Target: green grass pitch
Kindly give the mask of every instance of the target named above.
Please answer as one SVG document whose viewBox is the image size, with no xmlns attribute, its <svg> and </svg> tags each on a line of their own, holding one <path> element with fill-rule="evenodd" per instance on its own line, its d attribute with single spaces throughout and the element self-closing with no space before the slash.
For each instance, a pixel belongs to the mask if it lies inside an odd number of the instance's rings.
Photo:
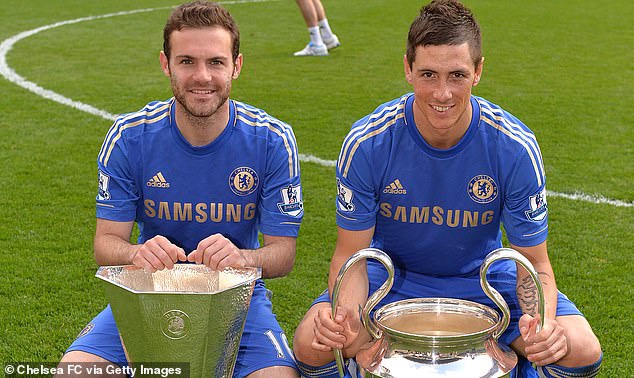
<svg viewBox="0 0 634 378">
<path fill-rule="evenodd" d="M 500 1 L 464 0 L 475 11 L 483 30 L 485 63 L 483 79 L 473 92 L 501 105 L 522 120 L 538 135 L 548 177 L 550 220 L 549 249 L 559 288 L 580 306 L 603 344 L 605 377 L 628 377 L 634 369 L 634 296 L 632 288 L 634 237 L 634 31 L 629 15 L 634 14 L 634 2 L 628 0 L 602 1 Z M 96 156 L 111 121 L 37 95 L 0 77 L 0 365 L 22 361 L 56 362 L 84 325 L 107 304 L 92 255 L 97 177 Z M 226 4 L 241 27 L 244 68 L 231 97 L 262 108 L 293 126 L 301 153 L 330 161 L 336 159 L 341 142 L 352 122 L 373 110 L 378 105 L 410 90 L 404 78 L 402 60 L 407 29 L 423 2 L 407 0 L 324 0 L 329 20 L 343 45 L 324 58 L 296 58 L 291 55 L 307 43 L 307 31 L 294 0 Z M 160 70 L 158 55 L 162 45 L 162 28 L 174 0 L 100 1 L 66 0 L 2 0 L 0 7 L 0 42 L 24 32 L 64 21 L 140 9 L 147 11 L 81 21 L 51 28 L 18 40 L 6 54 L 6 65 L 23 78 L 55 93 L 113 114 L 137 110 L 151 100 L 170 98 L 169 83 Z M 336 232 L 334 212 L 334 167 L 303 161 L 301 168 L 306 213 L 300 233 L 295 270 L 287 277 L 266 282 L 274 292 L 274 309 L 289 338 L 312 300 L 324 289 Z M 608 204 L 556 196 L 580 193 L 615 200 Z"/>
</svg>

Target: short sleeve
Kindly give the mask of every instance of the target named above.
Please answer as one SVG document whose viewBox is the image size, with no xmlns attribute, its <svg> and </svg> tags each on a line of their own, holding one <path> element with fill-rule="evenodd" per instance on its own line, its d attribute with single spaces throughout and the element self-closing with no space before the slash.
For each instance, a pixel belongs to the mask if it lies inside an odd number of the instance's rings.
<svg viewBox="0 0 634 378">
<path fill-rule="evenodd" d="M 298 157 L 294 135 L 286 124 L 286 132 L 274 139 L 275 143 L 270 143 L 268 149 L 269 150 L 266 167 L 266 175 L 262 191 L 259 212 L 259 226 L 262 233 L 268 235 L 297 237 L 304 210 Z"/>
<path fill-rule="evenodd" d="M 108 145 L 109 139 L 107 139 L 98 158 L 98 193 L 96 199 L 96 212 L 97 218 L 123 222 L 134 221 L 136 217 L 137 203 L 139 197 L 139 193 L 132 176 L 127 157 L 127 151 L 125 147 L 124 141 L 120 139 L 111 145 Z"/>
<path fill-rule="evenodd" d="M 372 179 L 372 165 L 369 158 L 362 149 L 357 149 L 353 155 L 344 160 L 340 159 L 337 163 L 337 180 L 336 217 L 337 225 L 343 229 L 355 231 L 368 229 L 376 225 L 376 215 L 378 207 L 377 198 Z"/>
<path fill-rule="evenodd" d="M 525 247 L 537 245 L 545 241 L 548 233 L 548 208 L 546 199 L 545 176 L 541 167 L 541 163 L 530 158 L 529 154 L 523 154 L 518 158 L 507 183 L 508 187 L 504 201 L 502 216 L 502 222 L 510 242 L 515 245 Z"/>
</svg>

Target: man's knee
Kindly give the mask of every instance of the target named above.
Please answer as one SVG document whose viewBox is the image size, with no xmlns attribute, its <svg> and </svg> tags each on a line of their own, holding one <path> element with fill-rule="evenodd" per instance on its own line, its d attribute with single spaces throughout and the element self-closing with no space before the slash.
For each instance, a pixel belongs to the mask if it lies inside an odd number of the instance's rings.
<svg viewBox="0 0 634 378">
<path fill-rule="evenodd" d="M 304 364 L 314 366 L 320 366 L 332 362 L 334 359 L 334 355 L 332 351 L 324 352 L 313 349 L 312 344 L 314 336 L 315 318 L 318 314 L 319 309 L 322 307 L 331 305 L 325 302 L 323 303 L 318 303 L 310 308 L 298 326 L 294 334 L 293 345 L 293 350 L 296 360 Z"/>
<path fill-rule="evenodd" d="M 556 319 L 564 328 L 569 347 L 567 355 L 556 363 L 564 366 L 571 367 L 575 367 L 593 365 L 602 358 L 602 352 L 600 342 L 592 330 L 589 324 L 585 318 L 581 316 L 561 316 Z"/>
<path fill-rule="evenodd" d="M 594 335 L 574 347 L 572 347 L 568 354 L 569 360 L 565 365 L 574 366 L 582 366 L 591 365 L 602 359 L 602 352 L 600 343 Z"/>
<path fill-rule="evenodd" d="M 295 331 L 293 341 L 293 352 L 297 360 L 310 365 L 320 362 L 315 359 L 315 353 L 318 351 L 314 351 L 311 346 L 314 333 L 314 316 L 316 316 L 316 310 L 312 307 L 311 307 L 300 323 Z"/>
<path fill-rule="evenodd" d="M 568 352 L 566 356 L 555 363 L 547 366 L 539 367 L 538 369 L 544 377 L 567 377 L 590 378 L 598 375 L 602 362 L 602 352 L 600 343 L 587 321 L 583 316 L 574 315 L 572 316 L 563 316 L 557 317 L 558 323 L 564 328 L 568 343 Z"/>
</svg>

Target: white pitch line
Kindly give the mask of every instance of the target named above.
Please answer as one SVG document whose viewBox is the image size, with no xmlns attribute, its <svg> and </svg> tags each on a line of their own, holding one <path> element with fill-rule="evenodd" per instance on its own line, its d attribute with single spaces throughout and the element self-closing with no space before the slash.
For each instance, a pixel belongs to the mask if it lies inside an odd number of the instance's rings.
<svg viewBox="0 0 634 378">
<path fill-rule="evenodd" d="M 37 84 L 27 80 L 15 72 L 8 64 L 6 60 L 6 56 L 16 43 L 21 40 L 41 32 L 62 26 L 79 23 L 81 22 L 114 17 L 174 8 L 174 6 L 167 6 L 165 7 L 149 8 L 117 12 L 101 15 L 84 17 L 76 19 L 58 22 L 20 33 L 3 41 L 0 45 L 0 74 L 10 81 L 40 96 L 81 111 L 101 117 L 110 120 L 114 120 L 116 116 L 106 111 L 94 107 L 90 105 L 73 100 L 50 90 L 43 88 Z M 242 1 L 228 1 L 220 2 L 223 4 L 236 4 L 275 1 L 277 0 L 244 0 Z"/>
<path fill-rule="evenodd" d="M 43 88 L 37 84 L 27 80 L 15 72 L 7 63 L 6 58 L 8 53 L 17 42 L 40 32 L 63 26 L 81 22 L 113 17 L 173 8 L 173 6 L 165 7 L 151 8 L 111 13 L 97 16 L 91 16 L 59 22 L 16 34 L 0 43 L 0 74 L 9 81 L 42 97 L 76 109 L 111 121 L 115 121 L 116 115 L 81 102 L 73 100 L 50 90 Z M 606 198 L 600 195 L 590 195 L 582 193 L 575 193 L 571 194 L 547 191 L 547 196 L 558 197 L 578 201 L 582 201 L 597 204 L 606 204 L 618 207 L 634 207 L 634 202 L 628 202 Z M 300 161 L 313 163 L 327 167 L 336 167 L 336 160 L 327 160 L 308 154 L 299 154 Z M 278 1 L 276 0 L 245 0 L 241 1 L 225 1 L 221 4 L 233 4 Z"/>
<path fill-rule="evenodd" d="M 581 201 L 593 203 L 598 204 L 607 204 L 618 207 L 634 207 L 634 202 L 627 202 L 619 200 L 610 199 L 599 195 L 590 195 L 582 193 L 576 192 L 571 194 L 547 191 L 547 196 L 554 197 L 558 197 L 577 201 Z"/>
</svg>

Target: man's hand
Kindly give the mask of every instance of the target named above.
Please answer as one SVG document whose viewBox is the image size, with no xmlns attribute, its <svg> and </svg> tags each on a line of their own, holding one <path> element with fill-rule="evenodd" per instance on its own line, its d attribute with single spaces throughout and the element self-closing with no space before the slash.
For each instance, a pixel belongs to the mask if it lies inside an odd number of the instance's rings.
<svg viewBox="0 0 634 378">
<path fill-rule="evenodd" d="M 521 335 L 526 344 L 525 353 L 528 360 L 534 363 L 538 366 L 542 366 L 554 363 L 563 357 L 568 353 L 568 346 L 566 337 L 563 328 L 559 325 L 555 319 L 546 319 L 543 328 L 538 332 L 536 332 L 539 318 L 535 318 L 525 313 L 519 320 L 519 326 Z"/>
<path fill-rule="evenodd" d="M 214 270 L 222 270 L 229 267 L 236 268 L 242 268 L 250 266 L 248 261 L 243 251 L 239 249 L 227 238 L 220 234 L 213 234 L 200 242 L 195 250 L 187 256 L 187 261 L 199 264 L 203 264 Z"/>
<path fill-rule="evenodd" d="M 314 319 L 315 324 L 314 331 L 314 337 L 311 345 L 313 349 L 320 351 L 330 351 L 334 349 L 343 349 L 349 347 L 357 338 L 362 327 L 359 317 L 343 307 L 337 307 L 337 312 L 334 321 L 332 318 L 332 311 L 330 306 L 319 309 L 317 316 Z"/>
<path fill-rule="evenodd" d="M 137 266 L 144 268 L 147 271 L 152 272 L 165 269 L 172 269 L 174 265 L 177 261 L 187 261 L 187 258 L 183 249 L 170 242 L 168 239 L 160 235 L 158 235 L 146 241 L 135 253 L 132 259 L 132 263 Z"/>
</svg>

